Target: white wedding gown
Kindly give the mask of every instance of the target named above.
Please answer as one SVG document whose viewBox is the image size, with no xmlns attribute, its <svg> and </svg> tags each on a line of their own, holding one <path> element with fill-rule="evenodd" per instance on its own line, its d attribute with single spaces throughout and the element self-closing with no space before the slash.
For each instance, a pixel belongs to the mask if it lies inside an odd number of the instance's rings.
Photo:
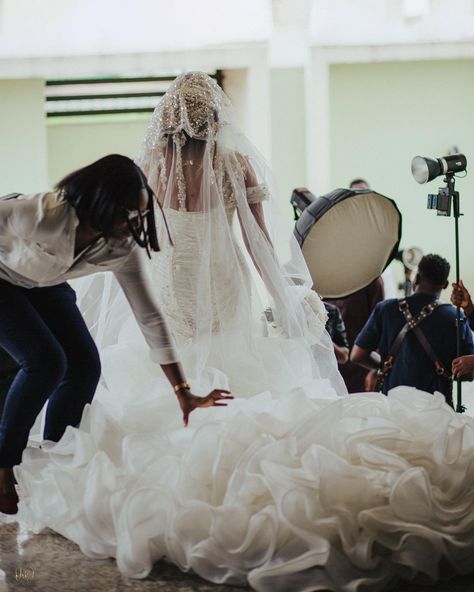
<svg viewBox="0 0 474 592">
<path fill-rule="evenodd" d="M 233 326 L 232 309 L 247 289 L 240 275 L 216 267 L 212 311 L 223 302 L 231 308 L 213 316 L 230 320 L 227 326 L 213 327 L 216 337 L 205 368 L 192 377 L 195 392 L 230 385 L 237 398 L 225 408 L 194 410 L 186 429 L 168 383 L 146 359 L 146 349 L 131 320 L 125 324 L 118 343 L 102 352 L 105 382 L 91 406 L 87 407 L 79 429 L 69 427 L 59 444 L 41 449 L 28 449 L 15 472 L 20 485 L 20 518 L 36 531 L 48 526 L 78 544 L 85 555 L 95 558 L 115 557 L 121 573 L 134 578 L 145 578 L 156 561 L 164 558 L 213 582 L 248 585 L 262 592 L 292 592 L 322 590 L 351 592 L 383 589 L 398 577 L 430 582 L 451 574 L 470 572 L 474 564 L 474 420 L 450 410 L 443 397 L 401 387 L 386 397 L 380 394 L 338 396 L 326 380 L 312 378 L 308 353 L 302 343 L 276 335 L 256 339 L 256 351 L 246 351 L 242 329 Z M 174 251 L 163 252 L 159 268 L 161 300 L 189 367 L 198 344 L 193 342 L 193 312 L 197 304 L 183 283 L 200 251 L 193 237 L 197 215 L 168 215 L 172 229 L 187 239 L 177 243 Z"/>
<path fill-rule="evenodd" d="M 168 216 L 176 248 L 158 253 L 154 286 L 176 338 L 187 378 L 196 394 L 207 394 L 211 388 L 229 386 L 236 398 L 226 407 L 195 410 L 186 429 L 170 385 L 148 359 L 146 348 L 131 318 L 122 325 L 120 310 L 109 315 L 107 285 L 99 318 L 112 321 L 111 332 L 97 330 L 105 379 L 92 405 L 86 408 L 80 428 L 69 428 L 56 446 L 27 450 L 15 471 L 20 487 L 20 519 L 36 530 L 48 526 L 78 544 L 85 555 L 98 558 L 115 557 L 121 573 L 131 577 L 146 577 L 155 562 L 164 558 L 213 582 L 248 585 L 261 592 L 297 592 L 319 590 L 352 592 L 379 591 L 399 578 L 433 581 L 442 576 L 471 571 L 474 565 L 474 419 L 456 414 L 441 397 L 402 387 L 388 396 L 369 394 L 344 396 L 330 341 L 323 333 L 317 297 L 308 303 L 309 273 L 298 248 L 289 265 L 282 266 L 262 221 L 268 222 L 275 193 L 265 163 L 234 123 L 230 102 L 214 80 L 203 73 L 185 73 L 173 82 L 152 116 L 138 162 Z M 263 324 L 260 317 L 268 304 L 258 298 L 260 275 L 274 301 L 274 320 Z M 235 208 L 246 250 L 238 246 Z"/>
</svg>

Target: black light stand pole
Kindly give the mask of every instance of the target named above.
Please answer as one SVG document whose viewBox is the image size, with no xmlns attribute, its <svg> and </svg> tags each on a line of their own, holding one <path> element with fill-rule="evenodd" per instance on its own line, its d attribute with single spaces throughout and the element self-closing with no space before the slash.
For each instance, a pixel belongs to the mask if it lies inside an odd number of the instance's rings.
<svg viewBox="0 0 474 592">
<path fill-rule="evenodd" d="M 455 183 L 454 174 L 452 173 L 446 176 L 444 180 L 447 184 L 450 198 L 452 198 L 454 219 L 455 223 L 455 250 L 456 272 L 456 284 L 459 285 L 460 277 L 460 265 L 459 242 L 459 229 L 460 205 L 459 192 L 455 191 Z M 461 310 L 460 306 L 456 306 L 456 337 L 457 357 L 460 357 L 461 353 L 461 330 L 463 321 L 461 319 Z M 462 402 L 462 382 L 459 377 L 456 379 L 457 391 L 456 412 L 463 413 L 466 409 Z"/>
<path fill-rule="evenodd" d="M 404 268 L 405 280 L 401 285 L 400 283 L 400 288 L 403 289 L 404 295 L 405 298 L 411 296 L 413 291 L 411 277 L 412 270 L 411 270 L 407 267 L 404 264 Z"/>
</svg>

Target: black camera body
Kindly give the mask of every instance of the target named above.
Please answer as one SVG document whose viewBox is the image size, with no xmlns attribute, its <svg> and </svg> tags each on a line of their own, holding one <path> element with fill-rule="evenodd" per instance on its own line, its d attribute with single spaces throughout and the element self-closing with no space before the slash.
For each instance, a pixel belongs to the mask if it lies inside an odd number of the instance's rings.
<svg viewBox="0 0 474 592">
<path fill-rule="evenodd" d="M 452 196 L 450 192 L 449 187 L 443 187 L 438 189 L 438 194 L 428 194 L 427 201 L 427 208 L 437 210 L 437 216 L 451 216 L 451 210 Z"/>
</svg>

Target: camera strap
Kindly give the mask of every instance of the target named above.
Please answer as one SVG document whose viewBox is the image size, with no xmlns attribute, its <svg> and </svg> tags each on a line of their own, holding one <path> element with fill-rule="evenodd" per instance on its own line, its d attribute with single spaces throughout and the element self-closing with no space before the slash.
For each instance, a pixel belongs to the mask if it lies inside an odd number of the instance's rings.
<svg viewBox="0 0 474 592">
<path fill-rule="evenodd" d="M 405 299 L 398 300 L 399 309 L 404 316 L 406 322 L 392 344 L 389 351 L 386 359 L 381 366 L 377 373 L 377 379 L 375 389 L 377 391 L 381 391 L 384 383 L 392 368 L 397 354 L 408 332 L 413 331 L 418 341 L 434 365 L 437 374 L 448 380 L 452 378 L 445 369 L 419 326 L 422 322 L 434 312 L 441 304 L 439 301 L 435 301 L 423 307 L 419 313 L 414 318 Z"/>
</svg>

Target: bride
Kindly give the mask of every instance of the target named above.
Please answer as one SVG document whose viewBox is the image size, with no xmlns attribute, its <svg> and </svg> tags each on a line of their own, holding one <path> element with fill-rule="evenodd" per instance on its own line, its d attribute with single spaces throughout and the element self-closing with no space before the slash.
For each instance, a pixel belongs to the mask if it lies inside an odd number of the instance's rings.
<svg viewBox="0 0 474 592">
<path fill-rule="evenodd" d="M 89 557 L 116 557 L 119 570 L 131 577 L 146 577 L 155 561 L 163 557 L 214 582 L 245 584 L 262 591 L 332 590 L 337 591 L 380 590 L 400 578 L 434 581 L 441 576 L 471 571 L 474 556 L 473 483 L 474 420 L 453 413 L 441 397 L 402 387 L 386 397 L 380 394 L 346 395 L 324 325 L 325 317 L 296 244 L 292 244 L 291 264 L 281 265 L 272 229 L 273 186 L 262 158 L 235 126 L 229 101 L 215 82 L 202 72 L 178 76 L 154 112 L 138 161 L 164 209 L 174 242 L 154 259 L 151 271 L 161 307 L 168 320 L 194 391 L 229 387 L 238 398 L 227 408 L 193 412 L 188 429 L 183 427 L 162 377 L 157 377 L 143 355 L 143 347 L 123 302 L 112 285 L 89 285 L 83 300 L 85 309 L 100 291 L 98 314 L 89 311 L 102 352 L 104 381 L 96 400 L 86 409 L 79 429 L 70 427 L 57 445 L 27 450 L 15 473 L 20 487 L 20 517 L 35 531 L 47 526 L 76 542 Z"/>
<path fill-rule="evenodd" d="M 174 241 L 173 248 L 163 248 L 160 257 L 155 257 L 151 272 L 160 305 L 174 334 L 186 371 L 194 388 L 204 389 L 206 384 L 220 384 L 233 389 L 241 397 L 268 390 L 284 392 L 295 385 L 321 378 L 321 388 L 345 393 L 345 387 L 337 371 L 331 342 L 323 330 L 326 313 L 317 295 L 310 290 L 311 281 L 299 248 L 294 240 L 291 267 L 285 268 L 279 263 L 271 223 L 275 216 L 271 176 L 262 158 L 235 125 L 232 108 L 228 99 L 214 80 L 202 73 L 192 73 L 178 78 L 163 98 L 153 116 L 138 160 L 166 215 Z M 107 310 L 110 322 L 93 322 L 100 339 L 107 344 L 116 343 L 117 319 L 129 319 L 121 330 L 121 342 L 129 344 L 140 339 L 118 290 L 100 287 L 102 300 L 99 311 Z M 131 352 L 116 347 L 110 356 L 111 374 L 115 375 Z M 164 226 L 157 229 L 162 246 L 167 244 L 168 234 Z M 268 332 L 274 339 L 263 338 Z"/>
<path fill-rule="evenodd" d="M 239 396 L 257 393 L 269 388 L 284 390 L 301 381 L 303 368 L 307 379 L 328 378 L 341 393 L 346 391 L 337 371 L 331 343 L 323 331 L 325 311 L 318 297 L 310 291 L 311 283 L 299 248 L 294 249 L 292 270 L 286 270 L 280 265 L 266 221 L 272 216 L 271 177 L 262 158 L 235 125 L 230 102 L 215 81 L 203 73 L 190 73 L 177 79 L 159 105 L 147 132 L 139 160 L 166 214 L 174 240 L 174 248 L 165 250 L 162 257 L 158 257 L 153 271 L 158 298 L 172 328 L 185 365 L 196 378 L 202 378 L 205 368 L 219 369 Z M 271 340 L 272 351 L 268 350 L 269 340 L 262 337 L 262 322 L 266 332 L 280 331 L 290 338 Z M 271 296 L 272 306 L 263 319 L 267 293 Z M 295 365 L 291 357 L 299 356 L 300 362 Z M 313 355 L 307 355 L 312 345 Z"/>
</svg>

